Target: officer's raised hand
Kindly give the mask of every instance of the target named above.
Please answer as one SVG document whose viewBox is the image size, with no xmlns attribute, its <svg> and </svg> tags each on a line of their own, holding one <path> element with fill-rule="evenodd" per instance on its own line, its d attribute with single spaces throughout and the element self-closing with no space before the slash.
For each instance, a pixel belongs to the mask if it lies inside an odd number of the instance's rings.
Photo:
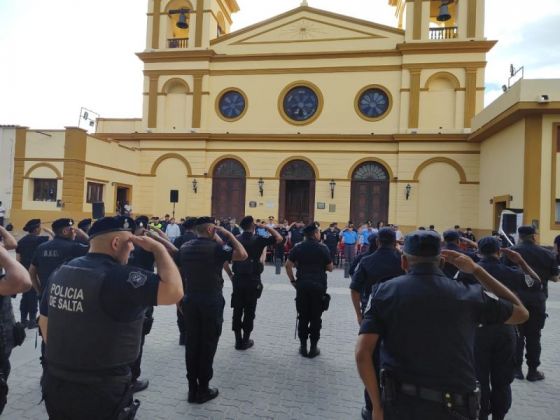
<svg viewBox="0 0 560 420">
<path fill-rule="evenodd" d="M 449 250 L 442 250 L 441 255 L 447 262 L 453 265 L 461 271 L 461 272 L 469 274 L 473 274 L 476 269 L 481 267 L 476 264 L 470 257 L 464 254 L 455 251 Z"/>
<path fill-rule="evenodd" d="M 221 226 L 215 226 L 215 233 L 220 233 L 227 237 L 228 241 L 232 245 L 233 249 L 232 261 L 243 261 L 248 258 L 248 254 L 243 246 L 231 232 Z"/>
<path fill-rule="evenodd" d="M 538 275 L 527 263 L 520 253 L 510 248 L 500 248 L 500 252 L 504 255 L 513 263 L 517 265 L 529 276 L 534 280 L 539 283 L 541 283 L 541 280 Z"/>
</svg>

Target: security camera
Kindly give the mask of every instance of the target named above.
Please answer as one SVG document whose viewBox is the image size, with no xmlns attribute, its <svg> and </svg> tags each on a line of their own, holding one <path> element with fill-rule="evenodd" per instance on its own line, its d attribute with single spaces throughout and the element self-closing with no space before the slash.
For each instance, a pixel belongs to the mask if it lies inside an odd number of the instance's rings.
<svg viewBox="0 0 560 420">
<path fill-rule="evenodd" d="M 549 101 L 549 95 L 545 94 L 539 96 L 538 101 L 540 103 L 548 103 Z"/>
</svg>

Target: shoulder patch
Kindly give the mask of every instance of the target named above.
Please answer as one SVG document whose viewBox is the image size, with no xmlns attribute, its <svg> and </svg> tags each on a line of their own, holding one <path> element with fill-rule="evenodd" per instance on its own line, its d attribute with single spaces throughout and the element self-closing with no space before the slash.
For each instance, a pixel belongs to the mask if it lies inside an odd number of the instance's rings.
<svg viewBox="0 0 560 420">
<path fill-rule="evenodd" d="M 145 273 L 137 271 L 130 272 L 127 281 L 130 284 L 135 288 L 138 288 L 142 286 L 146 283 L 148 277 Z"/>
</svg>

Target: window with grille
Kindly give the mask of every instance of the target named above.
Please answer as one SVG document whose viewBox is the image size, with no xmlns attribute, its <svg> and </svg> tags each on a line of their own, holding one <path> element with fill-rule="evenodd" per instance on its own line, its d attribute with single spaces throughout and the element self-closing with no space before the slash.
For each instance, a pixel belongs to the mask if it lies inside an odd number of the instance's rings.
<svg viewBox="0 0 560 420">
<path fill-rule="evenodd" d="M 87 203 L 103 202 L 103 191 L 104 185 L 99 183 L 89 182 L 87 184 Z"/>
<path fill-rule="evenodd" d="M 57 195 L 57 179 L 33 179 L 33 201 L 44 201 L 55 202 Z"/>
</svg>

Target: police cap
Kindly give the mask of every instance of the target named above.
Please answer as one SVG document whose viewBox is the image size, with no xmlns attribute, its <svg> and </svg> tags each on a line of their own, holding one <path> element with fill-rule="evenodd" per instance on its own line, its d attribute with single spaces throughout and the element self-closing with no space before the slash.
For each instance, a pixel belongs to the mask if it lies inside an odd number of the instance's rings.
<svg viewBox="0 0 560 420">
<path fill-rule="evenodd" d="M 536 230 L 535 230 L 534 226 L 530 225 L 519 226 L 518 231 L 519 235 L 526 236 L 536 234 Z"/>
<path fill-rule="evenodd" d="M 405 238 L 403 253 L 415 256 L 424 257 L 434 257 L 440 255 L 441 241 L 440 235 L 434 231 L 422 231 L 418 230 L 408 234 Z"/>
<path fill-rule="evenodd" d="M 496 253 L 500 250 L 501 246 L 500 241 L 496 237 L 492 236 L 482 237 L 478 242 L 478 248 L 480 253 L 484 255 L 492 255 Z"/>
<path fill-rule="evenodd" d="M 54 221 L 51 226 L 54 231 L 62 229 L 66 227 L 70 227 L 74 225 L 74 221 L 72 219 L 68 218 L 61 218 Z"/>
<path fill-rule="evenodd" d="M 29 232 L 33 231 L 41 225 L 41 220 L 39 219 L 30 219 L 23 228 L 24 231 Z"/>
<path fill-rule="evenodd" d="M 383 243 L 391 243 L 396 241 L 396 233 L 393 228 L 388 227 L 384 227 L 380 229 L 379 228 L 378 235 L 379 241 Z"/>
<path fill-rule="evenodd" d="M 460 234 L 455 230 L 447 230 L 443 233 L 443 237 L 444 241 L 449 242 L 455 241 L 460 239 Z"/>
<path fill-rule="evenodd" d="M 187 230 L 191 230 L 194 228 L 196 220 L 198 220 L 194 217 L 187 217 L 182 226 L 183 226 L 183 228 Z"/>
<path fill-rule="evenodd" d="M 213 224 L 215 223 L 215 219 L 211 217 L 201 217 L 197 218 L 194 225 L 197 226 L 203 225 L 206 224 Z"/>
<path fill-rule="evenodd" d="M 249 229 L 254 222 L 254 218 L 251 216 L 245 216 L 240 222 L 240 224 L 239 224 L 242 229 L 245 230 Z"/>
<path fill-rule="evenodd" d="M 147 229 L 149 224 L 149 220 L 147 216 L 138 216 L 135 220 L 136 228 L 145 228 Z"/>
<path fill-rule="evenodd" d="M 304 235 L 309 236 L 313 234 L 314 232 L 318 230 L 318 228 L 316 224 L 314 223 L 312 223 L 304 227 L 303 231 Z"/>
<path fill-rule="evenodd" d="M 87 218 L 80 221 L 77 226 L 79 227 L 77 228 L 84 230 L 88 228 L 92 224 L 92 220 L 91 218 Z"/>
<path fill-rule="evenodd" d="M 98 220 L 94 222 L 89 232 L 90 238 L 103 234 L 114 232 L 123 231 L 133 232 L 136 228 L 136 224 L 132 218 L 124 216 L 117 216 L 113 217 L 105 217 Z"/>
</svg>

